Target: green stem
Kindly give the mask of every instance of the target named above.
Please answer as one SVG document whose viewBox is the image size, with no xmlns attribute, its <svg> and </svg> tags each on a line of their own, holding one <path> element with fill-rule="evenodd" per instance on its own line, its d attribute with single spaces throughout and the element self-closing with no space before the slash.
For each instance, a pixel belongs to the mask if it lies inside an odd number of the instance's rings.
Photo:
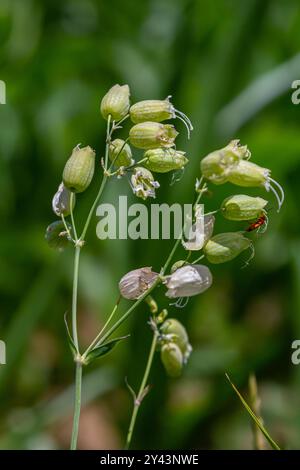
<svg viewBox="0 0 300 470">
<path fill-rule="evenodd" d="M 74 236 L 76 241 L 78 240 L 76 228 L 74 218 L 73 212 L 74 198 L 74 194 L 75 193 L 71 192 L 70 201 L 70 213 L 72 225 Z"/>
<path fill-rule="evenodd" d="M 125 321 L 140 303 L 144 301 L 147 296 L 152 292 L 161 281 L 160 277 L 159 276 L 156 280 L 148 290 L 130 307 L 124 314 L 102 337 L 99 341 L 98 344 L 99 345 L 103 344 L 107 338 L 109 338 L 114 331 Z"/>
<path fill-rule="evenodd" d="M 76 246 L 75 248 L 74 265 L 73 284 L 72 301 L 72 333 L 73 339 L 77 352 L 79 353 L 78 333 L 77 332 L 77 303 L 78 281 L 79 265 L 80 253 L 81 249 L 80 246 Z"/>
<path fill-rule="evenodd" d="M 75 388 L 75 398 L 74 407 L 73 426 L 72 431 L 71 444 L 70 449 L 72 450 L 76 450 L 77 446 L 77 442 L 79 427 L 79 423 L 81 407 L 81 400 L 82 378 L 82 364 L 78 362 L 76 365 Z"/>
<path fill-rule="evenodd" d="M 84 240 L 87 231 L 96 207 L 102 194 L 106 184 L 108 178 L 105 172 L 104 172 L 101 184 L 99 190 L 92 206 L 89 212 L 87 219 L 80 237 L 81 240 Z M 108 160 L 109 146 L 111 132 L 110 129 L 111 116 L 110 115 L 108 116 L 107 125 L 106 139 L 105 158 L 105 171 L 106 169 Z"/>
<path fill-rule="evenodd" d="M 129 449 L 137 417 L 140 405 L 145 395 L 145 391 L 153 360 L 156 349 L 157 341 L 158 336 L 156 332 L 154 332 L 153 338 L 150 350 L 146 367 L 142 381 L 140 387 L 138 394 L 134 402 L 134 406 L 132 415 L 127 436 L 125 449 Z"/>
<path fill-rule="evenodd" d="M 115 305 L 112 311 L 104 325 L 98 334 L 86 350 L 83 354 L 82 357 L 83 361 L 87 356 L 88 354 L 95 346 L 96 348 L 103 332 L 104 332 L 108 325 L 111 321 L 119 305 L 120 298 L 117 303 Z"/>
</svg>

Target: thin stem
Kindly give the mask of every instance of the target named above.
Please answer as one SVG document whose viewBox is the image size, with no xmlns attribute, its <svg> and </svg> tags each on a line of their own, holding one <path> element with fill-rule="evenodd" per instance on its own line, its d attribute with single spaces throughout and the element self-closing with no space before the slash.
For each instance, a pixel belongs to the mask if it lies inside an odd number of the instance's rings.
<svg viewBox="0 0 300 470">
<path fill-rule="evenodd" d="M 82 357 L 83 361 L 84 360 L 88 354 L 93 348 L 98 346 L 98 343 L 100 339 L 103 332 L 104 332 L 108 325 L 111 321 L 114 315 L 117 310 L 118 306 L 119 306 L 120 298 L 119 298 L 112 311 L 104 325 L 98 334 L 89 346 L 83 354 Z"/>
<path fill-rule="evenodd" d="M 75 193 L 71 192 L 70 201 L 70 213 L 72 225 L 74 236 L 76 241 L 78 240 L 76 228 L 74 218 L 73 212 L 74 198 L 74 194 Z"/>
<path fill-rule="evenodd" d="M 80 237 L 81 240 L 84 240 L 87 231 L 96 207 L 105 187 L 108 178 L 105 172 L 104 172 L 101 184 L 98 193 L 90 210 L 87 219 Z M 105 158 L 105 170 L 106 170 L 108 158 L 109 146 L 111 132 L 110 131 L 110 127 L 111 117 L 110 115 L 108 116 L 107 125 L 106 139 Z"/>
<path fill-rule="evenodd" d="M 195 264 L 201 260 L 206 256 L 202 255 L 199 257 L 190 264 Z"/>
<path fill-rule="evenodd" d="M 144 375 L 142 380 L 138 394 L 134 402 L 134 406 L 132 415 L 127 436 L 125 449 L 129 449 L 134 429 L 139 408 L 143 399 L 145 395 L 147 383 L 151 368 L 156 348 L 158 335 L 157 336 L 157 332 L 154 332 L 151 346 Z"/>
<path fill-rule="evenodd" d="M 110 337 L 113 332 L 125 321 L 140 303 L 144 301 L 147 296 L 152 292 L 161 281 L 161 279 L 159 276 L 156 280 L 148 290 L 125 312 L 123 316 L 119 318 L 119 319 L 102 337 L 98 343 L 98 345 L 99 345 L 103 344 L 106 339 Z"/>
<path fill-rule="evenodd" d="M 72 243 L 76 243 L 76 242 L 71 235 L 69 228 L 66 222 L 65 218 L 63 214 L 61 214 L 61 218 L 64 225 L 64 226 L 69 238 L 74 242 Z"/>
<path fill-rule="evenodd" d="M 82 364 L 78 362 L 76 365 L 75 388 L 74 414 L 73 419 L 73 426 L 72 431 L 71 444 L 70 449 L 72 450 L 76 450 L 77 446 L 77 440 L 78 436 L 79 424 L 81 405 L 81 401 L 82 379 Z"/>
<path fill-rule="evenodd" d="M 77 328 L 77 301 L 78 283 L 79 265 L 80 253 L 81 249 L 80 246 L 76 246 L 75 248 L 74 265 L 73 282 L 72 303 L 72 332 L 73 340 L 77 351 L 79 354 L 79 348 Z"/>
</svg>

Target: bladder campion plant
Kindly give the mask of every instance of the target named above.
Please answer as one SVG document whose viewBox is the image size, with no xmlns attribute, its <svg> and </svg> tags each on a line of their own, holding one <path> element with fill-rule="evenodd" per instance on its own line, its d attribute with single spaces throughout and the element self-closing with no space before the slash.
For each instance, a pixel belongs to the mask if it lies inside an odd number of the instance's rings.
<svg viewBox="0 0 300 470">
<path fill-rule="evenodd" d="M 284 199 L 283 189 L 270 175 L 271 171 L 249 161 L 251 154 L 246 146 L 241 146 L 238 140 L 233 140 L 225 147 L 211 153 L 202 159 L 200 180 L 196 178 L 193 223 L 188 238 L 184 239 L 185 222 L 177 239 L 163 266 L 156 272 L 149 267 L 141 267 L 125 274 L 119 282 L 120 296 L 135 302 L 116 320 L 115 315 L 120 303 L 115 305 L 102 328 L 85 351 L 81 350 L 77 326 L 77 298 L 80 254 L 85 244 L 85 238 L 97 205 L 109 180 L 114 177 L 121 178 L 128 174 L 132 191 L 138 197 L 144 199 L 155 197 L 159 184 L 153 174 L 158 174 L 183 170 L 188 161 L 184 151 L 175 149 L 175 140 L 178 134 L 174 126 L 163 122 L 177 118 L 183 121 L 190 137 L 193 126 L 185 114 L 175 109 L 170 99 L 141 101 L 130 106 L 130 93 L 128 85 L 114 85 L 101 100 L 100 111 L 107 124 L 105 148 L 105 157 L 101 161 L 101 166 L 97 165 L 97 155 L 91 147 L 75 146 L 65 165 L 60 184 L 52 202 L 53 211 L 60 218 L 48 226 L 45 237 L 50 246 L 60 250 L 73 245 L 74 257 L 71 330 L 65 317 L 68 338 L 75 364 L 75 394 L 71 449 L 77 449 L 77 443 L 81 405 L 82 370 L 93 361 L 109 352 L 117 343 L 127 337 L 111 337 L 143 301 L 148 305 L 150 313 L 149 325 L 154 334 L 144 374 L 137 394 L 128 386 L 134 398 L 134 405 L 126 442 L 126 449 L 130 446 L 138 411 L 148 389 L 147 384 L 155 351 L 159 352 L 166 373 L 171 377 L 179 377 L 192 351 L 186 329 L 177 319 L 169 317 L 167 309 L 160 310 L 152 294 L 159 284 L 166 288 L 166 297 L 176 301 L 171 304 L 183 308 L 190 297 L 204 293 L 212 284 L 212 275 L 208 266 L 199 262 L 204 259 L 211 264 L 223 263 L 233 259 L 246 250 L 251 249 L 253 257 L 253 243 L 247 230 L 214 234 L 215 214 L 219 214 L 229 220 L 245 222 L 263 218 L 265 228 L 267 223 L 267 200 L 242 194 L 230 195 L 215 212 L 204 215 L 202 233 L 199 232 L 198 219 L 203 216 L 199 210 L 199 203 L 209 183 L 219 185 L 228 182 L 241 187 L 260 187 L 275 194 L 280 209 Z M 97 194 L 88 214 L 81 233 L 77 229 L 74 216 L 76 198 L 90 186 L 96 168 L 102 168 L 102 180 Z M 126 139 L 112 138 L 128 118 L 133 124 Z M 186 251 L 185 259 L 174 261 L 176 252 L 181 244 Z M 142 151 L 141 158 L 136 161 L 131 146 Z M 201 252 L 194 259 L 193 252 Z"/>
</svg>

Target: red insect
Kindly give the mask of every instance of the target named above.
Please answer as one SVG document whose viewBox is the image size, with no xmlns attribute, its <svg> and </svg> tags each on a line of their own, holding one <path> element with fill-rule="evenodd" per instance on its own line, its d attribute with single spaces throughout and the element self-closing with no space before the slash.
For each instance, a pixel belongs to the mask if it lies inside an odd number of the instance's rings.
<svg viewBox="0 0 300 470">
<path fill-rule="evenodd" d="M 246 228 L 246 232 L 251 232 L 257 229 L 263 228 L 262 232 L 266 230 L 268 222 L 268 219 L 266 214 L 262 214 L 255 222 L 251 223 L 247 229 Z"/>
</svg>

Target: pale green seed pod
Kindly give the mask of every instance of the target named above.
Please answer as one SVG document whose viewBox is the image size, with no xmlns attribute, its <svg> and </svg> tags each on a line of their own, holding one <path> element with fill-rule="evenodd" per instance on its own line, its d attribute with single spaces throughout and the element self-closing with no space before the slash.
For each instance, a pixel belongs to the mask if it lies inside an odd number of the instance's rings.
<svg viewBox="0 0 300 470">
<path fill-rule="evenodd" d="M 203 250 L 204 254 L 210 263 L 218 264 L 230 261 L 236 257 L 242 252 L 250 247 L 252 244 L 251 240 L 243 236 L 242 232 L 230 232 L 219 234 L 211 238 L 204 247 Z"/>
<path fill-rule="evenodd" d="M 249 159 L 251 155 L 250 151 L 247 148 L 247 146 L 240 146 L 239 140 L 232 140 L 227 146 L 223 148 L 210 153 L 206 157 L 202 159 L 200 166 L 201 166 L 201 171 L 204 177 L 210 181 L 215 184 L 222 184 L 227 182 L 230 174 L 232 170 L 238 163 L 244 159 Z"/>
<path fill-rule="evenodd" d="M 102 99 L 100 108 L 102 116 L 107 120 L 109 115 L 111 115 L 112 120 L 118 121 L 124 118 L 128 113 L 130 105 L 130 99 L 129 101 L 130 93 L 129 86 L 127 85 L 119 86 L 121 85 L 117 84 L 110 89 Z"/>
<path fill-rule="evenodd" d="M 71 191 L 69 191 L 69 189 L 65 187 L 63 183 L 62 182 L 59 186 L 59 187 L 52 200 L 52 208 L 54 212 L 57 216 L 61 216 L 61 215 L 65 216 L 65 217 L 69 215 L 71 211 Z M 73 196 L 72 205 L 72 210 L 74 209 L 75 205 L 75 195 Z"/>
<path fill-rule="evenodd" d="M 238 186 L 247 187 L 265 187 L 266 184 L 270 175 L 270 170 L 269 170 L 251 162 L 242 160 L 231 170 L 228 177 L 228 181 Z"/>
<path fill-rule="evenodd" d="M 154 149 L 160 147 L 166 147 L 166 148 L 174 146 L 175 137 L 179 134 L 176 130 L 173 125 L 163 124 L 149 121 L 137 124 L 131 128 L 129 133 L 129 137 L 131 144 L 138 148 L 145 149 Z"/>
<path fill-rule="evenodd" d="M 143 158 L 147 158 L 147 160 L 144 164 L 147 168 L 154 172 L 160 173 L 164 173 L 175 170 L 179 170 L 183 168 L 188 163 L 188 159 L 185 156 L 185 152 L 176 150 L 172 148 L 165 149 L 163 148 L 159 148 L 155 149 L 151 149 L 145 152 Z"/>
<path fill-rule="evenodd" d="M 141 198 L 145 200 L 149 197 L 155 198 L 156 197 L 155 193 L 155 189 L 160 187 L 158 182 L 154 180 L 152 173 L 147 169 L 143 167 L 135 167 L 132 174 L 131 179 L 131 184 L 133 191 L 136 196 Z"/>
<path fill-rule="evenodd" d="M 50 224 L 46 229 L 45 238 L 49 246 L 58 250 L 61 251 L 65 248 L 70 244 L 71 244 L 71 240 L 70 240 L 64 224 L 61 219 Z M 71 233 L 72 229 L 71 225 L 67 223 L 67 226 L 69 230 L 69 233 Z"/>
<path fill-rule="evenodd" d="M 164 100 L 146 100 L 138 102 L 131 106 L 130 111 L 130 117 L 133 123 L 139 123 L 148 121 L 159 122 L 176 117 L 174 108 L 168 98 Z"/>
<path fill-rule="evenodd" d="M 224 217 L 229 220 L 236 221 L 240 221 L 256 219 L 264 212 L 264 208 L 268 203 L 268 201 L 262 198 L 258 197 L 253 197 L 246 195 L 235 195 L 231 196 L 224 200 L 221 206 L 221 211 Z"/>
<path fill-rule="evenodd" d="M 163 334 L 168 338 L 169 335 L 172 342 L 176 343 L 179 347 L 183 355 L 184 364 L 186 362 L 192 350 L 189 340 L 187 332 L 184 326 L 176 319 L 172 318 L 168 318 L 162 325 L 160 329 Z"/>
<path fill-rule="evenodd" d="M 109 157 L 112 162 L 113 162 L 116 167 L 126 166 L 125 167 L 132 165 L 134 162 L 132 158 L 132 154 L 130 146 L 123 140 L 121 139 L 115 139 L 110 143 L 109 148 Z"/>
<path fill-rule="evenodd" d="M 80 193 L 86 190 L 89 185 L 90 184 L 94 174 L 95 162 L 95 153 L 90 146 L 82 148 L 78 146 L 74 148 L 72 153 L 65 166 L 63 173 L 63 182 L 66 187 L 71 191 L 76 193 Z"/>
<path fill-rule="evenodd" d="M 163 345 L 161 349 L 161 359 L 164 367 L 168 375 L 173 378 L 179 377 L 181 375 L 183 363 L 183 356 L 181 351 L 179 347 L 176 343 L 168 343 Z"/>
</svg>

